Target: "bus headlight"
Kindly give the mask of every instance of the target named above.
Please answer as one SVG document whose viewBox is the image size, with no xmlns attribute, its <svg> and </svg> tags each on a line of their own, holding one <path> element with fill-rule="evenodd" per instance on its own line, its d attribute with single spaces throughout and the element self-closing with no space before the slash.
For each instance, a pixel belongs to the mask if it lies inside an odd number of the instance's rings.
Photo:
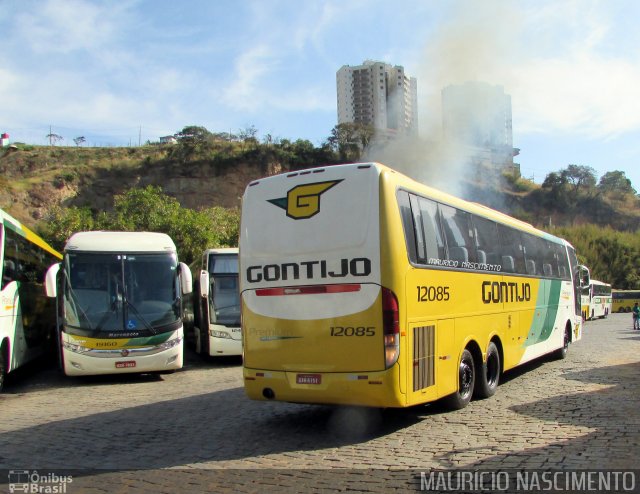
<svg viewBox="0 0 640 494">
<path fill-rule="evenodd" d="M 180 344 L 182 340 L 181 336 L 176 338 L 172 339 L 165 342 L 157 346 L 163 350 L 167 350 L 172 348 Z"/>
<path fill-rule="evenodd" d="M 63 348 L 69 351 L 80 354 L 89 352 L 92 349 L 80 345 L 67 342 L 63 342 Z"/>
<path fill-rule="evenodd" d="M 211 336 L 214 337 L 227 339 L 231 339 L 231 335 L 229 333 L 222 331 L 215 330 L 211 330 L 210 333 Z"/>
</svg>

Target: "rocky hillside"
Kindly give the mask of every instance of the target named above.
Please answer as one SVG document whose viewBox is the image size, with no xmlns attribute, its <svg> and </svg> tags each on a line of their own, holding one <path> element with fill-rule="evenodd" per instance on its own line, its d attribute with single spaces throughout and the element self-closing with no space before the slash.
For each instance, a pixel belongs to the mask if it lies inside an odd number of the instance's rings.
<svg viewBox="0 0 640 494">
<path fill-rule="evenodd" d="M 282 166 L 278 161 L 259 162 L 251 157 L 232 166 L 217 166 L 213 161 L 175 162 L 169 159 L 167 149 L 157 146 L 133 148 L 19 147 L 0 151 L 0 207 L 28 225 L 32 225 L 43 219 L 49 209 L 55 205 L 70 206 L 88 206 L 95 210 L 107 210 L 113 205 L 113 196 L 135 186 L 158 185 L 166 194 L 176 197 L 183 206 L 195 209 L 213 206 L 238 207 L 246 184 L 255 179 L 282 171 Z"/>
<path fill-rule="evenodd" d="M 256 143 L 208 141 L 204 149 L 197 144 L 151 145 L 140 147 L 100 148 L 32 146 L 21 145 L 0 149 L 0 207 L 33 228 L 42 221 L 53 206 L 89 206 L 93 211 L 108 210 L 113 206 L 113 197 L 133 187 L 151 185 L 160 186 L 165 194 L 175 197 L 183 207 L 198 209 L 216 206 L 231 208 L 239 207 L 242 194 L 247 184 L 254 179 L 285 171 L 345 161 L 329 149 L 313 147 L 307 140 L 270 145 Z M 579 225 L 589 223 L 632 232 L 640 230 L 640 199 L 633 193 L 604 192 L 593 187 L 583 190 L 566 184 L 545 188 L 516 176 L 494 176 L 490 182 L 480 180 L 489 174 L 477 173 L 475 179 L 464 183 L 465 198 L 494 208 L 539 226 Z"/>
</svg>

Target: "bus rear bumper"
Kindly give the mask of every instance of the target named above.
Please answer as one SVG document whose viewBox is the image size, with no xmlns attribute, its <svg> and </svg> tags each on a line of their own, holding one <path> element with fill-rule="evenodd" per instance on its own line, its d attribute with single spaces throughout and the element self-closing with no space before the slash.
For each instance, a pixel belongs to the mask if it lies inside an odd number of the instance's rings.
<svg viewBox="0 0 640 494">
<path fill-rule="evenodd" d="M 168 371 L 180 369 L 183 365 L 183 349 L 182 344 L 165 351 L 151 355 L 133 357 L 129 356 L 102 358 L 76 353 L 67 349 L 63 348 L 64 373 L 68 376 L 97 375 L 128 373 L 142 373 Z"/>
<path fill-rule="evenodd" d="M 271 371 L 243 368 L 245 392 L 250 399 L 268 401 L 272 400 L 299 403 L 366 406 L 375 407 L 407 407 L 405 394 L 400 393 L 398 364 L 385 371 L 352 373 L 324 373 Z"/>
</svg>

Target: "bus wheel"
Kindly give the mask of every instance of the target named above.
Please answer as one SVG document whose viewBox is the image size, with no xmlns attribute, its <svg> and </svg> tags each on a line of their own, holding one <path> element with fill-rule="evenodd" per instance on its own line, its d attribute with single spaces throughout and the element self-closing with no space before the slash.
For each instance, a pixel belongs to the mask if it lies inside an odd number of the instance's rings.
<svg viewBox="0 0 640 494">
<path fill-rule="evenodd" d="M 566 326 L 564 336 L 563 347 L 556 351 L 553 355 L 558 359 L 565 359 L 567 355 L 570 342 L 571 338 L 571 330 L 569 325 Z"/>
<path fill-rule="evenodd" d="M 475 387 L 474 394 L 475 397 L 483 399 L 493 396 L 496 392 L 499 381 L 501 364 L 500 366 L 500 355 L 497 347 L 494 342 L 490 342 L 487 351 L 486 363 L 482 363 L 479 367 L 478 380 Z"/>
<path fill-rule="evenodd" d="M 462 354 L 459 364 L 458 373 L 458 391 L 444 398 L 444 402 L 446 406 L 454 410 L 461 409 L 468 405 L 473 394 L 475 383 L 475 366 L 473 356 L 469 350 L 465 349 Z"/>
</svg>

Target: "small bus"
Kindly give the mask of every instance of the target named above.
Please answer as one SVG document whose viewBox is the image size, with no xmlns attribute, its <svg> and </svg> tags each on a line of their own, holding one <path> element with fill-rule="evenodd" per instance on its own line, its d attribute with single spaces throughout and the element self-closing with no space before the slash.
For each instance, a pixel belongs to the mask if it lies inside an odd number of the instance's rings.
<svg viewBox="0 0 640 494">
<path fill-rule="evenodd" d="M 614 289 L 612 292 L 612 311 L 618 313 L 627 312 L 631 312 L 633 307 L 635 303 L 640 303 L 640 290 L 620 290 Z"/>
<path fill-rule="evenodd" d="M 219 248 L 217 249 L 208 249 L 204 252 L 199 280 L 196 280 L 194 303 L 195 327 L 195 340 L 196 352 L 208 356 L 242 356 L 242 344 L 240 318 L 240 304 L 238 280 L 238 248 Z"/>
<path fill-rule="evenodd" d="M 588 289 L 588 308 L 586 320 L 591 320 L 601 318 L 606 318 L 611 313 L 612 307 L 612 289 L 611 285 L 597 280 L 591 279 Z"/>
<path fill-rule="evenodd" d="M 273 176 L 248 183 L 243 198 L 239 254 L 243 347 L 243 374 L 245 393 L 252 399 L 305 403 L 383 407 L 405 407 L 442 399 L 454 410 L 466 406 L 473 396 L 484 399 L 495 393 L 502 372 L 547 354 L 565 358 L 569 345 L 582 337 L 580 289 L 589 283 L 589 273 L 578 265 L 576 253 L 568 242 L 490 208 L 468 202 L 419 183 L 377 162 L 320 167 Z"/>
<path fill-rule="evenodd" d="M 44 294 L 44 278 L 49 265 L 60 260 L 62 256 L 35 233 L 0 208 L 0 392 L 3 387 L 6 375 L 26 363 L 55 349 L 54 332 L 55 328 L 55 306 Z"/>
<path fill-rule="evenodd" d="M 127 373 L 172 372 L 183 366 L 183 295 L 191 293 L 192 277 L 187 265 L 178 261 L 176 246 L 167 234 L 152 232 L 125 232 L 91 231 L 75 233 L 66 241 L 62 263 L 52 265 L 46 276 L 46 290 L 48 296 L 57 298 L 59 339 L 61 351 L 61 367 L 67 376 Z"/>
</svg>

